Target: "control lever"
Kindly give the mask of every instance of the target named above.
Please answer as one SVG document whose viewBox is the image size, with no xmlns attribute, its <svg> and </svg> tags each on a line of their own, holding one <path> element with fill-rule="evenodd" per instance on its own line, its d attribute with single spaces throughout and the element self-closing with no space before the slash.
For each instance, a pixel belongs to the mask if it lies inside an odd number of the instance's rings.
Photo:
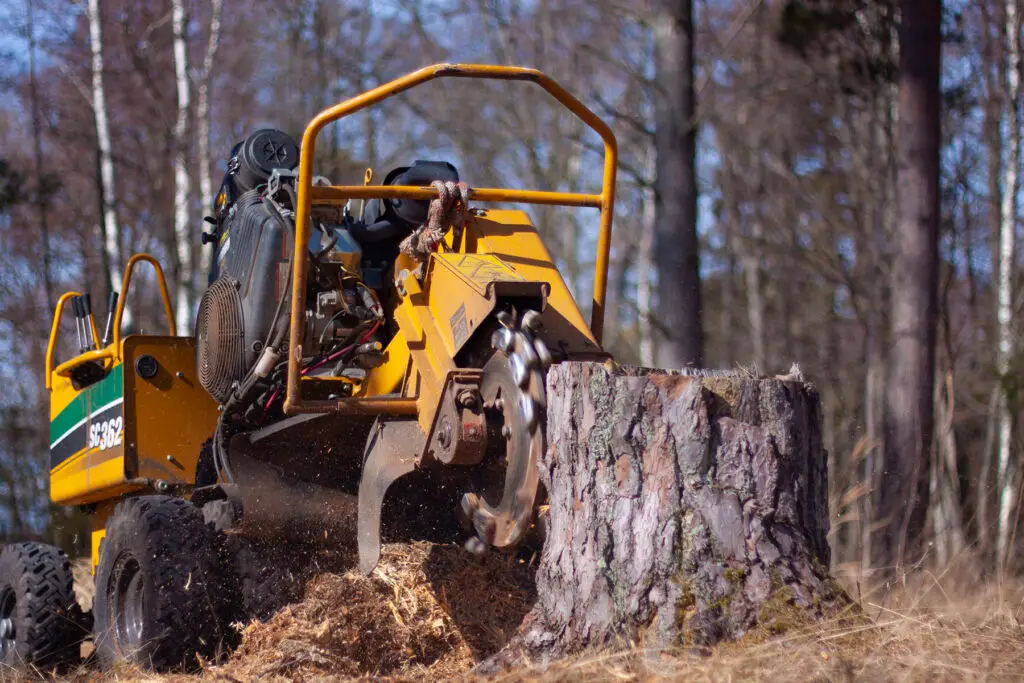
<svg viewBox="0 0 1024 683">
<path fill-rule="evenodd" d="M 114 318 L 119 298 L 118 292 L 111 291 L 108 303 L 108 312 L 103 337 L 100 348 L 104 348 L 111 343 L 112 338 Z"/>
<path fill-rule="evenodd" d="M 78 343 L 79 353 L 83 353 L 88 350 L 86 331 L 85 310 L 80 295 L 71 299 L 75 317 L 76 329 L 76 335 Z"/>
<path fill-rule="evenodd" d="M 82 303 L 85 320 L 85 334 L 88 348 L 99 348 L 99 340 L 96 328 L 95 319 L 92 311 L 91 302 L 91 296 L 88 292 L 82 295 Z"/>
</svg>

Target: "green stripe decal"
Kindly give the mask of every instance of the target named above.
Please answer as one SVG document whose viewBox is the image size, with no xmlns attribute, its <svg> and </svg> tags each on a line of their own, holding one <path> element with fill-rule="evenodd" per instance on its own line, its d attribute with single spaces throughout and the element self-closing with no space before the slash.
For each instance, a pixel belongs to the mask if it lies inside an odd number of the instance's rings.
<svg viewBox="0 0 1024 683">
<path fill-rule="evenodd" d="M 83 391 L 55 418 L 51 422 L 50 439 L 51 445 L 74 428 L 88 416 L 90 410 L 94 411 L 118 399 L 123 397 L 123 364 L 117 364 L 104 379 L 88 387 Z"/>
</svg>

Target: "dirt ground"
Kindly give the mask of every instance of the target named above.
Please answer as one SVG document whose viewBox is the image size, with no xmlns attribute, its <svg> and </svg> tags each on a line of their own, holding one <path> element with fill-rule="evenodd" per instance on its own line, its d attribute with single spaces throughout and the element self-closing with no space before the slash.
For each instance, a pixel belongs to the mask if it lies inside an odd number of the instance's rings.
<svg viewBox="0 0 1024 683">
<path fill-rule="evenodd" d="M 364 679 L 414 681 L 474 679 L 473 667 L 506 644 L 529 609 L 533 598 L 533 571 L 529 562 L 494 555 L 479 562 L 455 546 L 420 543 L 386 545 L 380 567 L 369 578 L 352 571 L 318 573 L 307 583 L 303 600 L 286 607 L 267 622 L 242 625 L 243 644 L 224 661 L 208 664 L 200 675 L 151 676 L 133 668 L 104 673 L 86 664 L 70 678 L 77 683 L 96 681 L 343 681 Z M 637 681 L 660 680 L 718 681 L 1024 681 L 1024 584 L 992 581 L 979 588 L 976 577 L 962 570 L 937 574 L 924 572 L 888 593 L 860 594 L 857 581 L 847 582 L 871 621 L 854 629 L 828 623 L 766 639 L 758 636 L 713 648 L 648 649 L 641 642 L 614 652 L 593 652 L 545 666 L 527 666 L 493 676 L 497 681 Z M 80 600 L 91 599 L 87 566 L 78 569 Z"/>
</svg>

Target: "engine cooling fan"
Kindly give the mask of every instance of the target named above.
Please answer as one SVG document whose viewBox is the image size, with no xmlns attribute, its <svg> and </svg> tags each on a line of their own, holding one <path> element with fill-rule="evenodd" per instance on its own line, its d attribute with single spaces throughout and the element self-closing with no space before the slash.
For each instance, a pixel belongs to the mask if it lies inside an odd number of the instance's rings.
<svg viewBox="0 0 1024 683">
<path fill-rule="evenodd" d="M 239 295 L 239 283 L 228 277 L 222 277 L 213 283 L 202 296 L 199 306 L 196 327 L 197 370 L 200 384 L 214 399 L 223 404 L 230 396 L 234 382 L 241 381 L 247 370 L 247 360 L 241 299 Z"/>
</svg>

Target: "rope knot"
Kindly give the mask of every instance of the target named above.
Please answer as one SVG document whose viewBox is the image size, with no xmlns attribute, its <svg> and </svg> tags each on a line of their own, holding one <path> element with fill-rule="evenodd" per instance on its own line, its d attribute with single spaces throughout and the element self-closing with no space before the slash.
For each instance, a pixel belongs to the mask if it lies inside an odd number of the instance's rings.
<svg viewBox="0 0 1024 683">
<path fill-rule="evenodd" d="M 464 182 L 444 181 L 436 180 L 430 185 L 439 191 L 439 196 L 431 200 L 428 211 L 427 221 L 416 229 L 400 243 L 401 251 L 421 263 L 426 261 L 430 253 L 436 250 L 449 226 L 457 229 L 463 226 L 469 213 L 469 186 Z"/>
</svg>

